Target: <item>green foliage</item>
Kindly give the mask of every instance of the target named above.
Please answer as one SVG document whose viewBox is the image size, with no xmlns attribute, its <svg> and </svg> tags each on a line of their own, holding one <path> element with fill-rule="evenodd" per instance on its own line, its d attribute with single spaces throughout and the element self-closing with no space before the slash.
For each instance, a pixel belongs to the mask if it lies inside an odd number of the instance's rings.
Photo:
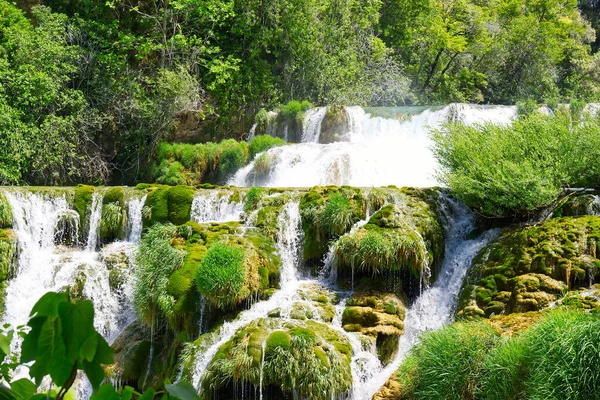
<svg viewBox="0 0 600 400">
<path fill-rule="evenodd" d="M 279 112 L 284 118 L 289 119 L 294 119 L 298 115 L 303 113 L 314 106 L 308 101 L 301 101 L 293 100 L 279 107 Z"/>
<path fill-rule="evenodd" d="M 344 195 L 340 193 L 336 193 L 327 199 L 324 207 L 319 216 L 319 218 L 321 225 L 328 233 L 330 237 L 340 236 L 348 230 L 353 223 L 353 212 L 350 200 Z"/>
<path fill-rule="evenodd" d="M 259 187 L 253 186 L 248 192 L 245 199 L 244 206 L 244 212 L 248 213 L 248 212 L 256 209 L 265 194 L 265 190 Z"/>
<path fill-rule="evenodd" d="M 118 238 L 121 232 L 123 226 L 124 216 L 124 211 L 119 202 L 112 202 L 103 205 L 102 210 L 102 216 L 100 226 L 100 236 L 103 238 Z"/>
<path fill-rule="evenodd" d="M 9 202 L 4 193 L 0 192 L 0 228 L 11 228 L 13 219 L 12 212 L 12 208 Z"/>
<path fill-rule="evenodd" d="M 62 398 L 75 381 L 78 368 L 83 370 L 96 390 L 104 378 L 104 371 L 100 364 L 111 364 L 113 360 L 112 351 L 104 339 L 94 328 L 93 321 L 94 313 L 93 304 L 89 301 L 71 302 L 67 294 L 50 292 L 43 296 L 33 308 L 31 313 L 32 317 L 28 323 L 31 330 L 23 339 L 20 363 L 34 362 L 29 369 L 29 373 L 39 385 L 44 376 L 49 375 L 55 384 L 61 388 L 56 397 L 58 399 Z"/>
<path fill-rule="evenodd" d="M 245 254 L 241 248 L 226 244 L 217 242 L 210 247 L 203 258 L 197 271 L 195 280 L 199 292 L 208 299 L 222 309 L 229 309 L 235 306 L 245 299 L 251 294 L 247 282 L 247 274 L 246 267 L 244 263 Z"/>
<path fill-rule="evenodd" d="M 91 210 L 90 210 L 92 199 L 95 189 L 93 186 L 82 185 L 78 185 L 75 190 L 73 207 L 80 217 L 80 226 L 85 227 L 86 222 Z"/>
<path fill-rule="evenodd" d="M 177 186 L 169 189 L 168 199 L 169 211 L 169 219 L 173 224 L 178 225 L 184 224 L 190 220 L 191 208 L 194 196 L 194 189 L 189 187 L 181 186 Z"/>
<path fill-rule="evenodd" d="M 455 399 L 474 398 L 495 400 L 514 399 L 557 399 L 564 398 L 581 399 L 594 398 L 600 378 L 595 366 L 600 361 L 598 349 L 600 320 L 593 314 L 586 314 L 580 311 L 556 310 L 547 314 L 527 331 L 514 336 L 501 338 L 496 330 L 485 322 L 457 323 L 448 326 L 439 331 L 426 334 L 414 348 L 397 373 L 405 399 Z"/>
<path fill-rule="evenodd" d="M 141 319 L 150 326 L 154 320 L 162 317 L 169 317 L 173 311 L 174 299 L 167 292 L 167 287 L 170 275 L 181 266 L 184 256 L 182 251 L 174 249 L 171 244 L 174 227 L 157 223 L 150 228 L 144 236 L 136 256 L 136 284 L 134 290 L 134 304 Z"/>
<path fill-rule="evenodd" d="M 486 354 L 499 340 L 497 332 L 486 323 L 458 323 L 450 325 L 438 331 L 424 334 L 420 342 L 411 351 L 408 357 L 400 368 L 398 374 L 409 399 L 458 399 L 475 398 L 475 383 L 481 371 L 481 365 Z"/>
<path fill-rule="evenodd" d="M 447 125 L 444 129 L 433 133 L 434 153 L 440 164 L 440 180 L 453 190 L 458 198 L 487 216 L 524 216 L 550 204 L 556 199 L 564 187 L 597 187 L 600 181 L 600 167 L 593 161 L 599 158 L 600 140 L 600 122 L 590 117 L 583 117 L 578 123 L 574 123 L 569 112 L 560 111 L 552 116 L 544 116 L 536 113 L 527 118 L 516 121 L 511 126 L 502 126 L 487 124 L 468 127 L 459 123 Z"/>
<path fill-rule="evenodd" d="M 285 145 L 286 142 L 283 139 L 274 137 L 267 135 L 260 135 L 256 136 L 249 142 L 250 160 L 253 160 L 258 154 L 266 151 L 274 147 Z"/>
</svg>

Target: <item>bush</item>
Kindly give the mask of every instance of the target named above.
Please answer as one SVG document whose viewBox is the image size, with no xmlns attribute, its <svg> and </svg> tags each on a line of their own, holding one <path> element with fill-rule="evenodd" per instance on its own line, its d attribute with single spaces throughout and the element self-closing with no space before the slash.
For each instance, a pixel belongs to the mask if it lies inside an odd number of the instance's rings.
<svg viewBox="0 0 600 400">
<path fill-rule="evenodd" d="M 240 142 L 227 147 L 221 153 L 219 161 L 219 178 L 220 182 L 224 182 L 247 163 L 248 159 L 247 154 L 246 142 Z"/>
<path fill-rule="evenodd" d="M 248 192 L 245 199 L 244 208 L 244 212 L 255 210 L 258 205 L 260 201 L 265 195 L 265 190 L 259 187 L 253 186 Z"/>
<path fill-rule="evenodd" d="M 313 107 L 311 103 L 305 100 L 301 102 L 296 100 L 292 100 L 286 104 L 279 107 L 279 114 L 283 116 L 284 118 L 289 119 L 294 119 L 297 115 L 302 113 Z"/>
<path fill-rule="evenodd" d="M 335 193 L 330 197 L 328 198 L 323 209 L 320 213 L 319 217 L 322 227 L 328 231 L 330 237 L 335 237 L 343 234 L 354 224 L 352 204 L 349 199 L 342 193 Z"/>
<path fill-rule="evenodd" d="M 538 113 L 514 122 L 511 126 L 501 126 L 490 124 L 468 126 L 458 123 L 447 124 L 444 129 L 433 132 L 434 153 L 440 164 L 439 179 L 453 190 L 457 197 L 483 214 L 492 217 L 525 216 L 553 202 L 559 195 L 564 187 L 598 187 L 600 183 L 600 165 L 597 161 L 600 157 L 600 122 L 588 116 L 583 116 L 578 123 L 573 123 L 570 113 L 563 110 L 552 116 L 545 116 Z"/>
<path fill-rule="evenodd" d="M 246 284 L 246 270 L 244 264 L 244 251 L 240 248 L 227 244 L 218 242 L 212 245 L 207 251 L 196 274 L 196 282 L 199 292 L 221 309 L 229 309 L 237 305 L 250 295 L 250 291 Z"/>
<path fill-rule="evenodd" d="M 250 156 L 250 160 L 253 160 L 257 154 L 268 150 L 271 148 L 284 145 L 286 143 L 283 139 L 266 135 L 259 135 L 254 138 L 249 144 Z"/>
</svg>

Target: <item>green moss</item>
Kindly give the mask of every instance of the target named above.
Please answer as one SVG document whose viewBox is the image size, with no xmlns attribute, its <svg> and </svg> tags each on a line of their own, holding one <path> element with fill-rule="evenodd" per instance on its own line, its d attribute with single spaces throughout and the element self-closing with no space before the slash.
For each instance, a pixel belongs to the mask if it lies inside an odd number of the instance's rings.
<svg viewBox="0 0 600 400">
<path fill-rule="evenodd" d="M 471 316 L 480 315 L 482 310 L 487 316 L 500 312 L 507 313 L 539 310 L 560 299 L 568 289 L 585 288 L 600 275 L 597 243 L 600 238 L 600 217 L 590 216 L 556 218 L 533 226 L 518 227 L 508 230 L 482 250 L 474 260 L 460 295 L 458 315 Z"/>
<path fill-rule="evenodd" d="M 80 227 L 85 227 L 89 214 L 91 210 L 91 205 L 92 199 L 95 189 L 93 186 L 83 185 L 78 185 L 75 190 L 73 207 L 74 206 L 75 211 L 80 215 Z"/>
<path fill-rule="evenodd" d="M 349 129 L 349 117 L 345 107 L 341 105 L 332 105 L 327 107 L 327 111 L 321 125 L 321 131 L 319 141 L 321 143 L 331 143 L 343 141 L 347 141 Z"/>
<path fill-rule="evenodd" d="M 275 331 L 270 334 L 267 340 L 266 345 L 266 351 L 271 353 L 274 349 L 279 347 L 285 350 L 289 350 L 291 347 L 291 340 L 292 340 L 291 336 L 288 332 L 282 331 Z"/>
<path fill-rule="evenodd" d="M 213 359 L 203 379 L 203 394 L 208 397 L 217 396 L 230 398 L 236 395 L 235 388 L 244 384 L 260 385 L 261 374 L 262 344 L 266 339 L 262 382 L 264 387 L 270 390 L 278 388 L 281 398 L 296 392 L 301 398 L 326 399 L 343 395 L 351 388 L 350 362 L 351 358 L 351 347 L 344 337 L 326 325 L 310 321 L 302 323 L 293 323 L 277 319 L 262 319 L 253 322 L 238 331 L 230 341 L 221 347 Z"/>
<path fill-rule="evenodd" d="M 12 213 L 12 208 L 9 202 L 4 193 L 0 191 L 0 229 L 4 228 L 8 228 L 12 227 L 13 218 Z"/>
<path fill-rule="evenodd" d="M 16 253 L 17 247 L 16 235 L 11 230 L 7 229 L 0 229 L 0 282 L 5 281 L 9 276 L 14 259 Z"/>
<path fill-rule="evenodd" d="M 124 206 L 124 191 L 122 187 L 112 187 L 105 192 L 103 198 L 103 204 L 114 203 L 118 203 L 122 206 Z"/>
<path fill-rule="evenodd" d="M 437 195 L 431 191 L 405 189 L 401 190 L 385 189 L 395 198 L 395 204 L 387 204 L 372 215 L 367 224 L 350 234 L 341 237 L 336 243 L 335 248 L 338 264 L 338 279 L 343 280 L 364 276 L 384 276 L 398 280 L 402 280 L 404 292 L 411 296 L 415 295 L 422 279 L 430 279 L 430 284 L 434 281 L 442 265 L 444 253 L 444 231 L 437 213 Z"/>
<path fill-rule="evenodd" d="M 173 224 L 178 225 L 184 224 L 190 220 L 191 208 L 194 196 L 194 188 L 183 186 L 177 186 L 170 189 L 168 195 L 169 219 Z"/>
<path fill-rule="evenodd" d="M 244 208 L 244 212 L 249 213 L 247 212 L 253 211 L 256 209 L 261 200 L 265 194 L 265 190 L 259 187 L 253 186 L 248 192 L 245 199 Z"/>
<path fill-rule="evenodd" d="M 144 206 L 149 211 L 144 214 L 143 222 L 145 227 L 150 226 L 156 223 L 165 223 L 169 221 L 169 187 L 165 186 L 154 186 L 147 189 L 148 193 Z"/>
<path fill-rule="evenodd" d="M 357 222 L 364 218 L 366 207 L 365 199 L 359 189 L 346 187 L 315 187 L 303 195 L 299 206 L 304 234 L 304 260 L 310 263 L 320 262 L 328 247 L 329 242 L 344 234 Z"/>
</svg>

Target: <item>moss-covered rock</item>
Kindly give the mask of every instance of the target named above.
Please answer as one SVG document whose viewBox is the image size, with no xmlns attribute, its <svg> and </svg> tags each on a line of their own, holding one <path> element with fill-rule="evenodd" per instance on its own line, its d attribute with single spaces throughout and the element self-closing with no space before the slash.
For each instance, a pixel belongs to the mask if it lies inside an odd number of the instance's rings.
<svg viewBox="0 0 600 400">
<path fill-rule="evenodd" d="M 0 190 L 0 229 L 12 228 L 13 217 L 12 214 L 12 208 L 9 202 L 4 193 Z"/>
<path fill-rule="evenodd" d="M 11 271 L 11 267 L 14 261 L 16 253 L 17 247 L 17 239 L 15 234 L 12 230 L 8 229 L 0 229 L 0 282 L 4 281 L 8 278 Z"/>
<path fill-rule="evenodd" d="M 264 390 L 269 392 L 272 398 L 284 398 L 295 393 L 301 398 L 320 399 L 336 398 L 345 394 L 351 388 L 352 380 L 350 371 L 351 347 L 346 338 L 338 332 L 321 323 L 312 321 L 294 322 L 278 319 L 268 318 L 255 321 L 238 331 L 233 338 L 221 347 L 211 362 L 203 378 L 204 395 L 209 398 L 214 395 L 229 398 L 236 395 L 240 388 L 251 386 L 256 387 L 260 386 L 262 369 L 262 382 Z"/>
<path fill-rule="evenodd" d="M 302 220 L 302 226 L 304 233 L 304 260 L 309 265 L 318 265 L 328 248 L 330 241 L 338 238 L 350 230 L 355 223 L 365 218 L 366 208 L 366 201 L 360 189 L 347 187 L 330 187 L 315 187 L 303 195 L 300 202 L 300 212 Z"/>
<path fill-rule="evenodd" d="M 102 211 L 99 236 L 105 242 L 122 238 L 125 232 L 126 214 L 126 207 L 123 187 L 112 187 L 104 193 L 102 201 Z"/>
<path fill-rule="evenodd" d="M 345 107 L 341 105 L 332 105 L 327 107 L 327 111 L 321 125 L 321 131 L 319 139 L 319 142 L 325 144 L 345 141 L 349 141 L 348 133 L 350 129 L 349 124 L 349 117 Z"/>
<path fill-rule="evenodd" d="M 147 195 L 144 206 L 143 221 L 144 227 L 150 226 L 156 223 L 165 223 L 170 222 L 176 225 L 180 225 L 190 221 L 191 208 L 194 197 L 195 188 L 181 185 L 180 186 L 152 185 L 139 185 L 135 188 L 146 191 Z"/>
<path fill-rule="evenodd" d="M 320 285 L 315 283 L 304 283 L 298 289 L 296 295 L 297 300 L 288 307 L 284 308 L 276 308 L 269 313 L 269 317 L 284 317 L 289 319 L 305 321 L 306 320 L 314 320 L 326 323 L 331 323 L 335 315 L 335 305 L 338 301 L 338 295 L 332 291 L 327 289 Z"/>
<path fill-rule="evenodd" d="M 209 318 L 222 316 L 223 310 L 238 309 L 249 296 L 265 297 L 271 288 L 278 287 L 280 260 L 275 250 L 275 243 L 271 238 L 265 235 L 258 229 L 246 229 L 242 231 L 240 223 L 236 222 L 199 224 L 194 222 L 188 222 L 178 228 L 179 236 L 173 243 L 175 247 L 186 251 L 183 265 L 170 276 L 167 288 L 167 294 L 175 299 L 173 316 L 169 322 L 175 331 L 185 331 L 192 335 L 197 328 L 197 321 L 199 317 L 199 296 L 204 295 L 209 304 L 215 310 Z M 245 289 L 241 292 L 231 293 L 226 297 L 223 292 L 219 296 L 200 290 L 195 283 L 202 262 L 209 248 L 218 243 L 227 244 L 241 250 L 243 257 L 242 265 L 244 276 L 243 285 Z"/>
<path fill-rule="evenodd" d="M 78 214 L 80 219 L 81 235 L 88 230 L 88 220 L 90 215 L 91 209 L 92 200 L 95 189 L 93 186 L 83 185 L 78 185 L 75 190 L 74 195 L 73 208 Z"/>
<path fill-rule="evenodd" d="M 379 357 L 383 364 L 389 363 L 394 357 L 397 351 L 399 338 L 403 333 L 404 328 L 405 308 L 403 301 L 394 293 L 386 293 L 373 287 L 368 280 L 364 279 L 348 301 L 342 315 L 342 324 L 344 329 L 349 332 L 356 332 L 361 334 L 368 340 L 375 342 Z"/>
<path fill-rule="evenodd" d="M 55 227 L 54 228 L 54 240 L 56 244 L 70 245 L 74 245 L 78 243 L 81 235 L 80 215 L 75 210 L 64 210 L 58 215 Z"/>
<path fill-rule="evenodd" d="M 367 224 L 353 232 L 340 238 L 336 244 L 338 279 L 343 280 L 364 276 L 382 276 L 402 282 L 402 290 L 410 296 L 417 294 L 421 284 L 434 282 L 443 262 L 445 233 L 437 212 L 439 195 L 435 190 L 406 189 L 396 190 L 394 203 L 385 205 L 372 215 Z"/>
<path fill-rule="evenodd" d="M 537 225 L 515 228 L 507 231 L 481 251 L 474 260 L 461 293 L 458 316 L 475 316 L 540 310 L 549 306 L 562 297 L 569 290 L 589 287 L 591 283 L 600 276 L 600 263 L 597 244 L 600 240 L 600 217 L 592 216 L 556 218 Z"/>
</svg>

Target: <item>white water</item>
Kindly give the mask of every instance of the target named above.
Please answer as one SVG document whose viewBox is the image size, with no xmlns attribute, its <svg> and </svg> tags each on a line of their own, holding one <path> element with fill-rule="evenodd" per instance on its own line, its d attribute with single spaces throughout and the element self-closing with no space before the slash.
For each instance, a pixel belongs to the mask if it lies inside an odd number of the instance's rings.
<svg viewBox="0 0 600 400">
<path fill-rule="evenodd" d="M 452 321 L 453 311 L 464 278 L 472 260 L 483 247 L 499 233 L 495 230 L 488 231 L 476 239 L 466 240 L 465 236 L 473 229 L 474 217 L 467 208 L 451 199 L 447 199 L 447 206 L 452 210 L 447 210 L 445 259 L 439 275 L 434 285 L 424 291 L 407 310 L 406 317 L 404 321 L 404 334 L 400 337 L 399 350 L 394 360 L 365 383 L 359 386 L 359 390 L 353 395 L 353 400 L 370 400 L 375 393 L 384 385 L 389 378 L 398 368 L 408 352 L 418 341 L 419 335 L 426 331 L 439 329 Z"/>
<path fill-rule="evenodd" d="M 95 192 L 92 196 L 88 236 L 87 241 L 86 250 L 91 252 L 96 250 L 97 244 L 97 240 L 98 232 L 102 210 L 102 206 L 103 196 L 100 194 Z"/>
<path fill-rule="evenodd" d="M 214 336 L 212 341 L 204 351 L 198 352 L 193 373 L 192 384 L 201 392 L 202 377 L 219 348 L 234 336 L 237 330 L 255 320 L 266 317 L 269 312 L 283 305 L 292 303 L 301 283 L 297 278 L 295 261 L 296 263 L 299 251 L 301 229 L 300 225 L 299 204 L 295 202 L 290 202 L 284 208 L 279 218 L 280 222 L 278 236 L 282 241 L 277 244 L 282 263 L 280 283 L 281 287 L 269 300 L 254 303 L 249 309 L 240 313 L 236 320 L 225 322 Z"/>
<path fill-rule="evenodd" d="M 309 110 L 305 113 L 304 121 L 303 126 L 303 130 L 301 140 L 302 143 L 319 143 L 322 122 L 327 112 L 327 107 L 317 107 Z"/>
<path fill-rule="evenodd" d="M 199 223 L 214 222 L 218 222 L 239 221 L 243 212 L 243 207 L 244 203 L 242 201 L 236 202 L 231 201 L 229 194 L 222 194 L 213 190 L 208 192 L 203 192 L 195 197 L 192 203 L 191 214 L 191 220 Z"/>
<path fill-rule="evenodd" d="M 19 191 L 6 190 L 5 194 L 13 209 L 13 228 L 17 236 L 19 251 L 14 278 L 8 281 L 5 298 L 5 311 L 1 322 L 16 326 L 26 324 L 34 304 L 48 291 L 61 291 L 85 280 L 81 294 L 85 298 L 93 302 L 95 314 L 94 323 L 96 330 L 102 334 L 109 343 L 113 342 L 124 328 L 136 318 L 132 303 L 133 274 L 124 272 L 124 280 L 120 288 L 112 290 L 109 283 L 109 271 L 106 260 L 114 256 L 133 269 L 133 255 L 136 245 L 124 242 L 111 243 L 96 251 L 97 243 L 97 234 L 101 213 L 102 195 L 94 194 L 91 206 L 89 229 L 85 248 L 55 244 L 55 229 L 58 219 L 72 211 L 64 195 L 44 195 Z M 89 399 L 92 389 L 86 379 L 80 379 L 75 389 L 79 399 Z M 15 339 L 11 345 L 12 350 L 19 354 L 21 340 Z M 28 376 L 26 368 L 22 368 L 16 372 L 15 378 Z M 132 221 L 133 226 L 141 226 L 141 214 L 132 213 L 140 221 Z"/>
<path fill-rule="evenodd" d="M 303 143 L 274 148 L 267 151 L 272 160 L 271 169 L 263 181 L 254 182 L 254 162 L 237 172 L 228 183 L 238 186 L 250 186 L 254 184 L 271 187 L 311 187 L 315 185 L 346 185 L 367 187 L 393 185 L 400 186 L 428 187 L 438 185 L 434 175 L 437 165 L 431 150 L 432 142 L 429 136 L 430 129 L 440 127 L 442 123 L 452 120 L 460 120 L 468 124 L 478 123 L 487 121 L 495 123 L 509 123 L 516 115 L 516 107 L 508 106 L 482 106 L 462 104 L 453 104 L 440 109 L 427 109 L 402 121 L 396 119 L 379 117 L 366 113 L 361 107 L 346 107 L 349 118 L 350 131 L 346 138 L 350 141 L 319 145 L 318 140 L 321 120 L 317 117 L 323 112 L 320 108 L 307 111 L 306 125 L 303 134 Z"/>
<path fill-rule="evenodd" d="M 127 202 L 127 237 L 129 242 L 139 244 L 141 240 L 143 226 L 142 219 L 142 212 L 147 195 L 141 196 L 143 197 L 129 199 Z"/>
</svg>

